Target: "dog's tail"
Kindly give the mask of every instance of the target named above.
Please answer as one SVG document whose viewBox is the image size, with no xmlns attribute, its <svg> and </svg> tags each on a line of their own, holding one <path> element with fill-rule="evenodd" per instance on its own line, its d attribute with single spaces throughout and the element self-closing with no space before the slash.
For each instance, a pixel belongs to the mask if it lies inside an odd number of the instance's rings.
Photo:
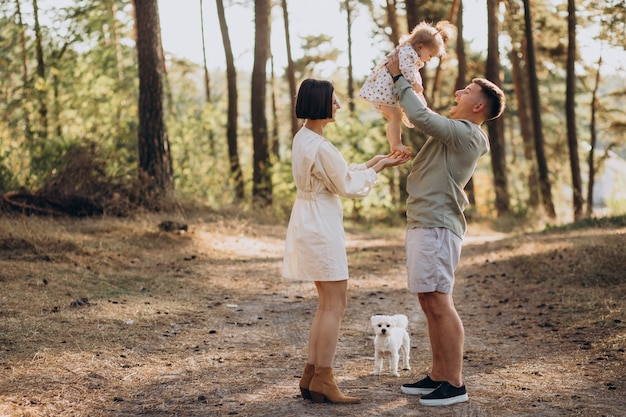
<svg viewBox="0 0 626 417">
<path fill-rule="evenodd" d="M 402 314 L 398 314 L 396 315 L 395 315 L 397 326 L 402 328 L 407 329 L 408 327 L 408 319 L 406 315 Z"/>
</svg>

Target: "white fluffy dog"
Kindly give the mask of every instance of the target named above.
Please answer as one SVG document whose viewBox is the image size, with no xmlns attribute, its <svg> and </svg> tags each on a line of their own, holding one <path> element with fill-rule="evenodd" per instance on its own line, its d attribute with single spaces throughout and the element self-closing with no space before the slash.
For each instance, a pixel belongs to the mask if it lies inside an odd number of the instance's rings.
<svg viewBox="0 0 626 417">
<path fill-rule="evenodd" d="M 399 377 L 398 368 L 400 356 L 400 351 L 402 351 L 403 361 L 403 369 L 410 370 L 409 358 L 410 348 L 410 342 L 409 335 L 407 331 L 408 323 L 408 318 L 402 314 L 397 314 L 392 316 L 382 315 L 372 315 L 371 322 L 376 334 L 374 342 L 375 350 L 375 366 L 372 375 L 380 375 L 382 370 L 384 357 L 389 357 L 390 368 L 391 372 L 394 376 Z"/>
</svg>

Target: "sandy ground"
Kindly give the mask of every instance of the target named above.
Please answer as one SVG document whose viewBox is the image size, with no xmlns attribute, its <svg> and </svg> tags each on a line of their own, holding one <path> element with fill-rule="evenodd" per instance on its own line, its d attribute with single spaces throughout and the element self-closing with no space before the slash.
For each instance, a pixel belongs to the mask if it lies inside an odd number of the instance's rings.
<svg viewBox="0 0 626 417">
<path fill-rule="evenodd" d="M 164 233 L 155 228 L 156 220 L 55 220 L 28 218 L 4 218 L 0 220 L 0 364 L 0 416 L 552 416 L 626 416 L 626 290 L 625 229 L 586 229 L 578 231 L 507 235 L 476 227 L 470 228 L 457 276 L 455 302 L 466 327 L 465 376 L 470 402 L 436 409 L 419 405 L 417 397 L 400 394 L 399 385 L 420 378 L 429 368 L 430 350 L 424 318 L 415 297 L 406 291 L 402 229 L 377 228 L 367 231 L 348 228 L 350 271 L 349 304 L 342 328 L 335 365 L 336 378 L 343 392 L 363 399 L 359 405 L 315 404 L 300 398 L 297 384 L 306 358 L 307 330 L 316 308 L 316 295 L 312 283 L 285 282 L 279 277 L 285 226 L 197 218 L 185 234 Z M 407 314 L 411 339 L 411 371 L 373 376 L 373 333 L 369 321 L 371 314 Z"/>
</svg>

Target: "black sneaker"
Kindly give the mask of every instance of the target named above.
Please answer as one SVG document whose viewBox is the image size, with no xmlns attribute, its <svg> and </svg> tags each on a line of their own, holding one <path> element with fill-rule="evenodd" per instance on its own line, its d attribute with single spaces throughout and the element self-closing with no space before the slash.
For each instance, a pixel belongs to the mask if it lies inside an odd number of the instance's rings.
<svg viewBox="0 0 626 417">
<path fill-rule="evenodd" d="M 429 394 L 422 396 L 419 400 L 422 405 L 431 406 L 441 406 L 450 405 L 462 402 L 468 401 L 468 397 L 465 386 L 456 387 L 447 382 L 443 382 L 436 390 Z"/>
<path fill-rule="evenodd" d="M 427 375 L 426 377 L 414 383 L 409 383 L 401 385 L 401 392 L 406 394 L 413 395 L 429 394 L 439 387 L 442 383 L 442 381 L 434 381 Z"/>
</svg>

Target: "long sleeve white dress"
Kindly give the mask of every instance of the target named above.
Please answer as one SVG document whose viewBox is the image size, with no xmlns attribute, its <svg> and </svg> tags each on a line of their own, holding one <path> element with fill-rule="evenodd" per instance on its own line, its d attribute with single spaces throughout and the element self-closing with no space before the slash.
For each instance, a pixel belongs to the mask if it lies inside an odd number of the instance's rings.
<svg viewBox="0 0 626 417">
<path fill-rule="evenodd" d="M 367 195 L 378 181 L 378 176 L 374 169 L 369 169 L 363 164 L 348 165 L 336 147 L 324 138 L 306 127 L 302 127 L 294 137 L 292 149 L 292 172 L 297 191 L 297 196 L 293 206 L 286 236 L 282 275 L 286 279 L 316 281 L 338 281 L 348 279 L 348 267 L 343 222 L 343 213 L 340 196 L 350 198 L 361 198 Z"/>
</svg>

